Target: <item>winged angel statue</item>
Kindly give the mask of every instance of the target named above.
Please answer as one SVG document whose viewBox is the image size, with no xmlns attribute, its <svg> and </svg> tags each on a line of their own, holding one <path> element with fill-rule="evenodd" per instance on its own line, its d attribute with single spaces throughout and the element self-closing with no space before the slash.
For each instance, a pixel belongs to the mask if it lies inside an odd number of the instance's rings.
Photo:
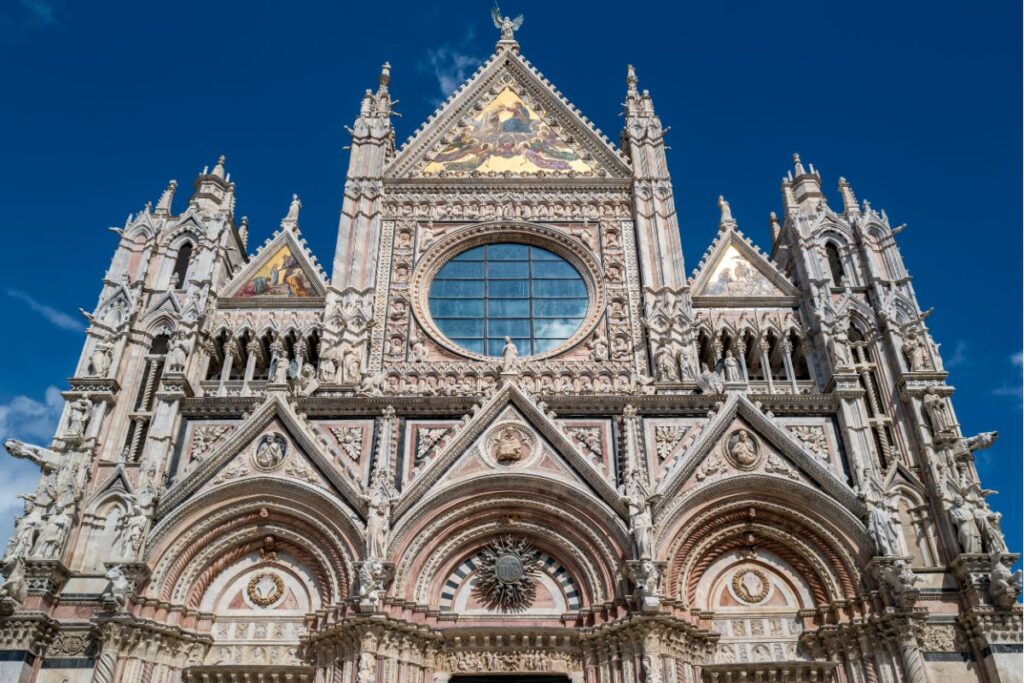
<svg viewBox="0 0 1024 683">
<path fill-rule="evenodd" d="M 495 4 L 491 11 L 492 19 L 496 28 L 500 29 L 501 33 L 501 40 L 506 41 L 515 41 L 514 33 L 522 26 L 525 17 L 521 14 L 514 19 L 507 16 L 503 17 L 497 4 Z"/>
</svg>

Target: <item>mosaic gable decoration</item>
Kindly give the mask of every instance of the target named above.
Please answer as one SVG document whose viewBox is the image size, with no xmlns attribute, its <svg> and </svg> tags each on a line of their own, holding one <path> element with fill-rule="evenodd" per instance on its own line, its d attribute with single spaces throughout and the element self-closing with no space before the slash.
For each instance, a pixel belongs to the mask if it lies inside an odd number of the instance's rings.
<svg viewBox="0 0 1024 683">
<path fill-rule="evenodd" d="M 742 297 L 759 296 L 779 296 L 783 293 L 774 285 L 745 258 L 741 255 L 734 245 L 729 245 L 713 270 L 707 285 L 701 293 L 710 296 L 738 296 Z"/>
<path fill-rule="evenodd" d="M 292 236 L 290 231 L 281 230 L 235 279 L 228 298 L 238 300 L 266 301 L 270 300 L 289 301 L 318 298 L 325 296 L 325 287 L 307 252 Z"/>
<path fill-rule="evenodd" d="M 557 173 L 589 173 L 594 168 L 581 157 L 581 153 L 562 138 L 551 124 L 547 122 L 516 93 L 508 86 L 477 114 L 460 126 L 453 138 L 427 157 L 423 172 L 428 175 L 444 172 L 451 174 L 506 172 L 517 174 L 532 174 L 541 171 Z"/>
<path fill-rule="evenodd" d="M 707 298 L 709 305 L 722 305 L 721 301 L 756 299 L 782 301 L 797 296 L 798 292 L 781 272 L 755 246 L 731 228 L 719 233 L 715 241 L 711 244 L 699 264 L 693 279 L 692 290 L 694 297 Z"/>
<path fill-rule="evenodd" d="M 244 298 L 260 296 L 279 297 L 310 297 L 316 294 L 304 271 L 288 245 L 282 245 L 271 257 L 266 260 L 261 268 L 236 292 L 235 296 Z"/>
</svg>

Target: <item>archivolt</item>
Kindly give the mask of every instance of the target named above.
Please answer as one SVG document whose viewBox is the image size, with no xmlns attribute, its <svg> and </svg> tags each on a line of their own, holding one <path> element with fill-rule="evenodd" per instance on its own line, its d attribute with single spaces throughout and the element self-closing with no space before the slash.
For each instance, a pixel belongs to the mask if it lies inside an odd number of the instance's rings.
<svg viewBox="0 0 1024 683">
<path fill-rule="evenodd" d="M 612 511 L 592 497 L 586 497 L 558 482 L 530 475 L 518 475 L 513 478 L 501 476 L 502 487 L 495 486 L 496 477 L 482 477 L 444 490 L 443 499 L 433 496 L 423 501 L 406 516 L 395 530 L 392 552 L 396 562 L 396 575 L 392 591 L 420 604 L 428 604 L 438 593 L 438 581 L 471 550 L 495 535 L 511 533 L 524 536 L 566 565 L 578 581 L 586 604 L 600 603 L 614 596 L 618 569 L 630 546 L 625 526 Z M 538 487 L 538 480 L 543 480 L 543 489 Z"/>
<path fill-rule="evenodd" d="M 317 576 L 326 593 L 321 597 L 325 605 L 338 601 L 346 595 L 352 575 L 352 560 L 357 556 L 362 534 L 355 526 L 348 512 L 320 490 L 297 483 L 266 479 L 249 480 L 224 486 L 199 496 L 176 510 L 153 530 L 147 557 L 154 570 L 147 589 L 148 596 L 178 603 L 198 601 L 209 582 L 232 561 L 254 550 L 269 535 L 297 557 L 309 562 L 309 571 Z"/>
<path fill-rule="evenodd" d="M 819 604 L 856 595 L 860 580 L 859 566 L 870 554 L 870 545 L 858 521 L 833 502 L 821 508 L 833 514 L 827 521 L 819 514 L 810 512 L 806 503 L 798 506 L 780 496 L 771 498 L 767 486 L 758 486 L 758 496 L 752 499 L 750 486 L 738 487 L 731 481 L 709 487 L 689 499 L 686 506 L 674 506 L 658 539 L 659 555 L 669 562 L 666 587 L 677 598 L 690 602 L 704 569 L 725 552 L 744 547 L 764 548 L 782 557 L 804 576 Z M 839 508 L 841 514 L 828 508 Z M 745 479 L 765 479 L 754 476 Z"/>
</svg>

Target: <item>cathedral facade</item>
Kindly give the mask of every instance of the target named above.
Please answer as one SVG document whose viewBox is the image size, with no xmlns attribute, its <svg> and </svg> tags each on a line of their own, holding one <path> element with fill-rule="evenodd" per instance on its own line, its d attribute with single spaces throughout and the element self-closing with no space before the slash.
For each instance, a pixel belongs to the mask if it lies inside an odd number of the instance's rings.
<svg viewBox="0 0 1024 683">
<path fill-rule="evenodd" d="M 743 235 L 723 197 L 718 234 L 689 276 L 685 270 L 662 129 L 651 97 L 628 68 L 620 143 L 611 142 L 519 53 L 518 21 L 494 15 L 501 34 L 494 53 L 400 149 L 395 143 L 387 64 L 355 119 L 336 250 L 329 277 L 302 239 L 298 197 L 271 238 L 249 255 L 247 219 L 235 217 L 235 189 L 222 158 L 196 178 L 190 199 L 175 202 L 176 183 L 122 227 L 51 444 L 5 443 L 12 456 L 34 460 L 42 472 L 3 556 L 0 595 L 0 680 L 46 683 L 308 682 L 312 683 L 825 681 L 837 683 L 1020 682 L 1022 583 L 972 461 L 996 436 L 962 434 L 944 371 L 888 220 L 839 179 L 842 206 L 828 205 L 819 172 L 797 159 L 782 181 L 782 212 L 770 216 L 771 246 L 764 252 Z"/>
</svg>

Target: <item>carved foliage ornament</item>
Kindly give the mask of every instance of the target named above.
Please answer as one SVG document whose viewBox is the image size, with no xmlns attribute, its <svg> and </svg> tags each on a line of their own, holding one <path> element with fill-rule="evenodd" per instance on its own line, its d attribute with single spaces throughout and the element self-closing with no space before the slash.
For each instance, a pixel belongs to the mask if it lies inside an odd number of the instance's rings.
<svg viewBox="0 0 1024 683">
<path fill-rule="evenodd" d="M 479 595 L 489 607 L 507 612 L 524 611 L 532 604 L 536 591 L 536 577 L 540 571 L 540 553 L 525 539 L 506 536 L 495 540 L 480 552 L 475 588 Z"/>
</svg>

